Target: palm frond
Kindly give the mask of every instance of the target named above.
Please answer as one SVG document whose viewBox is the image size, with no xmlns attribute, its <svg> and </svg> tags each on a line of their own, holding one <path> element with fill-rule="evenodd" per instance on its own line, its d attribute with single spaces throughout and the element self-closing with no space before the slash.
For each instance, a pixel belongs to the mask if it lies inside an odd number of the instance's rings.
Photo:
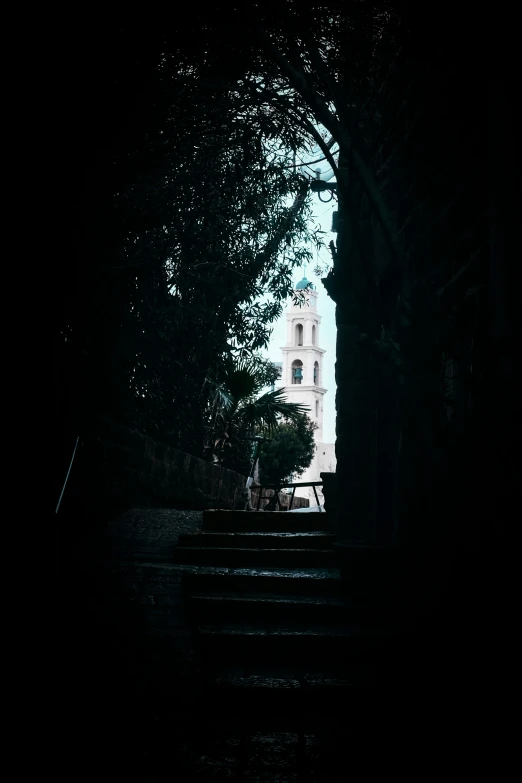
<svg viewBox="0 0 522 783">
<path fill-rule="evenodd" d="M 225 363 L 224 372 L 222 379 L 223 383 L 237 402 L 247 399 L 255 394 L 260 392 L 264 384 L 263 370 L 259 362 L 259 357 L 249 354 L 231 358 Z"/>
<path fill-rule="evenodd" d="M 284 389 L 275 389 L 277 390 L 267 392 L 255 401 L 245 404 L 238 409 L 238 415 L 244 427 L 253 427 L 257 426 L 270 435 L 276 427 L 280 418 L 284 418 L 293 421 L 309 411 L 309 407 L 300 403 L 292 403 L 287 401 L 284 395 Z"/>
<path fill-rule="evenodd" d="M 259 382 L 256 376 L 247 368 L 238 367 L 232 372 L 227 375 L 224 382 L 231 396 L 237 401 L 249 398 L 259 390 Z"/>
<path fill-rule="evenodd" d="M 227 385 L 223 383 L 218 383 L 211 380 L 207 380 L 208 385 L 212 388 L 212 393 L 211 403 L 213 411 L 218 411 L 223 410 L 227 411 L 231 409 L 235 402 L 234 396 L 227 387 Z"/>
</svg>

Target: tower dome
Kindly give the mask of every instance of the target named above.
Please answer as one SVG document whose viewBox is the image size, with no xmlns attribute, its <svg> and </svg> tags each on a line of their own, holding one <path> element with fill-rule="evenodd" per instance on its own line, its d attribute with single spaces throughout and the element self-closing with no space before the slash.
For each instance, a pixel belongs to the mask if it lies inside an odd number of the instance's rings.
<svg viewBox="0 0 522 783">
<path fill-rule="evenodd" d="M 314 286 L 311 282 L 307 280 L 306 276 L 302 276 L 304 277 L 296 284 L 295 289 L 296 290 L 300 290 L 308 288 L 306 287 L 314 288 Z"/>
</svg>

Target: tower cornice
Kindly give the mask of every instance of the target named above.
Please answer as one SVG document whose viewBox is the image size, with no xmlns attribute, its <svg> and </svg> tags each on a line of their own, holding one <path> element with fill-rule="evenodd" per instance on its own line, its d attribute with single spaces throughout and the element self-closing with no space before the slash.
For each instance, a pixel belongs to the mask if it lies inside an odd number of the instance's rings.
<svg viewBox="0 0 522 783">
<path fill-rule="evenodd" d="M 288 345 L 280 347 L 280 351 L 287 352 L 293 351 L 297 352 L 304 351 L 313 351 L 320 354 L 324 354 L 327 352 L 326 349 L 319 348 L 311 344 L 304 345 L 296 346 Z"/>
<path fill-rule="evenodd" d="M 321 394 L 326 394 L 327 390 L 326 388 L 312 384 L 292 384 L 290 385 L 286 385 L 278 388 L 286 389 L 290 392 L 295 393 L 302 391 L 314 391 Z"/>
</svg>

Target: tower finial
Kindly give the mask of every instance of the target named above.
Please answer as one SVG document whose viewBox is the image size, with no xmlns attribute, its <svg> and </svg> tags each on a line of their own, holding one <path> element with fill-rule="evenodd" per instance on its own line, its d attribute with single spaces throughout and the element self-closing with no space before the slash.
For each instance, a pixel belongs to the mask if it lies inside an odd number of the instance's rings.
<svg viewBox="0 0 522 783">
<path fill-rule="evenodd" d="M 306 264 L 307 263 L 303 264 L 303 277 L 306 278 Z"/>
</svg>

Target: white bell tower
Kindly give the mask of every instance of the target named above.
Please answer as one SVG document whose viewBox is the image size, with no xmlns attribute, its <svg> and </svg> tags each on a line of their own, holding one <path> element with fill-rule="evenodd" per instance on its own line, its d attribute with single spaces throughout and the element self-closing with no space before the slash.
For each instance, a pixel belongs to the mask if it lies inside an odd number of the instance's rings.
<svg viewBox="0 0 522 783">
<path fill-rule="evenodd" d="M 323 384 L 323 358 L 326 351 L 320 347 L 320 329 L 321 317 L 317 311 L 317 292 L 305 276 L 297 284 L 294 289 L 296 293 L 305 292 L 306 304 L 302 306 L 294 305 L 291 300 L 286 311 L 287 333 L 286 345 L 281 347 L 283 358 L 281 374 L 278 386 L 284 388 L 287 401 L 304 404 L 308 407 L 307 415 L 318 426 L 315 432 L 316 454 L 311 465 L 296 481 L 320 481 L 320 470 L 328 470 L 324 463 L 330 464 L 335 451 L 334 444 L 323 444 L 323 407 L 326 390 Z M 316 504 L 313 488 L 298 488 L 295 494 L 304 497 L 309 497 L 311 506 Z M 318 487 L 318 496 L 322 503 L 322 493 Z"/>
<path fill-rule="evenodd" d="M 305 404 L 309 409 L 307 414 L 318 427 L 315 434 L 316 441 L 323 441 L 323 400 L 326 389 L 322 386 L 323 356 L 327 352 L 319 347 L 321 317 L 317 314 L 317 292 L 305 277 L 294 287 L 297 293 L 309 288 L 306 292 L 306 302 L 304 306 L 294 305 L 292 301 L 288 306 L 286 314 L 287 328 L 287 336 L 286 345 L 282 347 L 283 359 L 281 377 L 279 385 L 284 387 L 287 401 Z"/>
</svg>

